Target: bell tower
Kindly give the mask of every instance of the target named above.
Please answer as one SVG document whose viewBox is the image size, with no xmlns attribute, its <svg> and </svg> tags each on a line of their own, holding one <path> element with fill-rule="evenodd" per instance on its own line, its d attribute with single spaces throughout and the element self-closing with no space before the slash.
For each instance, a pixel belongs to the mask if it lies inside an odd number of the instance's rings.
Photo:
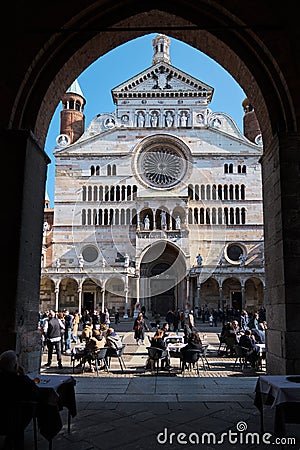
<svg viewBox="0 0 300 450">
<path fill-rule="evenodd" d="M 83 111 L 86 101 L 77 80 L 75 80 L 69 88 L 64 95 L 62 99 L 62 104 L 63 108 L 60 114 L 60 134 L 68 136 L 71 144 L 75 142 L 84 132 L 85 118 Z"/>
<path fill-rule="evenodd" d="M 154 65 L 160 62 L 165 62 L 169 64 L 170 64 L 170 52 L 169 54 L 170 46 L 170 39 L 166 36 L 162 34 L 158 34 L 152 41 L 154 53 L 152 63 Z"/>
</svg>

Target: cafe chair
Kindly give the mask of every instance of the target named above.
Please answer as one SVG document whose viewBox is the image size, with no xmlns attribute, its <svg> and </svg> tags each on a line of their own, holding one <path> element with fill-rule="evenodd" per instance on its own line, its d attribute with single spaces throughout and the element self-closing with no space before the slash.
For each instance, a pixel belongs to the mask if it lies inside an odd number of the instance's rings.
<svg viewBox="0 0 300 450">
<path fill-rule="evenodd" d="M 237 364 L 239 363 L 241 371 L 242 369 L 242 372 L 244 368 L 247 367 L 247 363 L 246 354 L 248 350 L 247 348 L 242 347 L 238 345 L 234 345 L 234 350 L 236 358 L 234 363 L 233 370 L 235 370 Z"/>
<path fill-rule="evenodd" d="M 234 356 L 235 354 L 235 346 L 237 345 L 237 341 L 236 336 L 226 336 L 228 337 L 224 337 L 224 340 L 226 347 L 225 351 L 227 356 L 230 355 L 230 356 Z"/>
<path fill-rule="evenodd" d="M 104 368 L 107 372 L 109 372 L 109 368 L 107 362 L 107 355 L 108 347 L 104 347 L 95 352 L 94 357 L 96 372 L 98 376 L 99 374 L 99 365 Z"/>
<path fill-rule="evenodd" d="M 158 376 L 159 368 L 162 368 L 162 363 L 165 363 L 168 368 L 169 372 L 171 370 L 170 369 L 167 350 L 164 350 L 160 348 L 152 347 L 147 347 L 147 350 L 150 363 L 153 368 L 156 372 L 156 376 L 157 374 Z"/>
<path fill-rule="evenodd" d="M 221 335 L 221 333 L 219 333 L 217 334 L 219 341 L 219 346 L 217 352 L 217 353 L 219 356 L 223 356 L 226 352 L 226 343 L 224 339 Z"/>
<path fill-rule="evenodd" d="M 182 373 L 184 376 L 184 371 L 188 368 L 189 371 L 193 370 L 192 369 L 192 368 L 196 368 L 198 377 L 199 375 L 199 360 L 201 357 L 202 350 L 196 349 L 189 349 L 183 352 L 182 353 Z"/>
<path fill-rule="evenodd" d="M 210 371 L 210 367 L 209 362 L 207 358 L 208 344 L 206 344 L 202 346 L 202 350 L 200 350 L 200 359 L 202 360 L 203 370 L 209 369 Z"/>
<path fill-rule="evenodd" d="M 33 446 L 34 450 L 38 450 L 37 437 L 37 412 L 38 402 L 27 400 L 29 401 L 19 401 L 13 402 L 9 405 L 5 405 L 5 420 L 1 420 L 0 427 L 0 436 L 4 436 L 9 440 L 11 447 L 3 447 L 5 448 L 24 449 L 24 434 L 25 430 L 32 421 L 33 429 Z M 26 417 L 27 424 L 25 424 L 24 419 Z M 31 417 L 29 421 L 28 423 L 28 417 Z"/>
<path fill-rule="evenodd" d="M 111 347 L 109 347 L 108 346 L 106 355 L 107 367 L 110 368 L 111 360 L 113 358 L 117 358 L 119 362 L 122 372 L 124 372 L 124 369 L 126 369 L 125 363 L 123 357 L 125 351 L 126 345 L 127 344 L 123 344 L 121 348 L 119 349 Z"/>
</svg>

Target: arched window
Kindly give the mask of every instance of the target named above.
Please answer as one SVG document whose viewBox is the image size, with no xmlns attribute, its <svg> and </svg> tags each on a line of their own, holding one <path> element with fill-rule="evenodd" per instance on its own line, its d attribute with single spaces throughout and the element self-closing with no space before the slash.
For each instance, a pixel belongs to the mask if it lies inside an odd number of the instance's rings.
<svg viewBox="0 0 300 450">
<path fill-rule="evenodd" d="M 86 224 L 86 211 L 84 208 L 82 211 L 82 225 L 85 226 Z"/>
<path fill-rule="evenodd" d="M 229 168 L 229 173 L 233 173 L 233 164 L 231 163 L 230 162 L 229 166 L 228 170 Z"/>
<path fill-rule="evenodd" d="M 98 214 L 98 221 L 99 225 L 103 225 L 103 213 L 102 209 L 99 209 Z"/>
<path fill-rule="evenodd" d="M 126 186 L 123 185 L 121 188 L 122 195 L 121 196 L 121 200 L 124 201 L 126 200 Z"/>
<path fill-rule="evenodd" d="M 189 184 L 191 185 L 188 185 L 188 197 L 191 201 L 192 200 L 194 199 L 193 194 L 193 185 Z"/>
<path fill-rule="evenodd" d="M 234 208 L 230 208 L 230 214 L 229 212 L 230 216 L 230 225 L 233 225 L 234 223 Z"/>
<path fill-rule="evenodd" d="M 245 174 L 246 172 L 246 165 L 243 165 L 242 168 L 242 173 Z"/>
<path fill-rule="evenodd" d="M 93 225 L 97 225 L 97 210 L 95 209 L 93 209 Z"/>
<path fill-rule="evenodd" d="M 95 173 L 95 167 L 92 165 L 90 168 L 90 173 L 92 177 Z"/>
<path fill-rule="evenodd" d="M 91 209 L 88 209 L 87 216 L 87 225 L 91 225 Z"/>
<path fill-rule="evenodd" d="M 103 201 L 103 186 L 100 186 L 99 189 L 99 201 Z"/>
<path fill-rule="evenodd" d="M 211 189 L 210 185 L 207 185 L 206 188 L 206 200 L 210 200 L 211 198 Z"/>
<path fill-rule="evenodd" d="M 199 200 L 199 186 L 197 183 L 195 186 L 195 200 Z"/>
<path fill-rule="evenodd" d="M 218 208 L 218 224 L 219 224 L 221 225 L 223 221 L 222 220 L 223 215 L 222 208 Z"/>
<path fill-rule="evenodd" d="M 113 220 L 114 216 L 114 211 L 115 210 L 111 209 L 109 211 L 109 225 L 113 225 L 114 224 Z"/>
<path fill-rule="evenodd" d="M 96 167 L 96 176 L 99 176 L 100 174 L 100 167 L 98 164 Z"/>
<path fill-rule="evenodd" d="M 132 192 L 133 200 L 135 200 L 137 195 L 137 186 L 135 185 L 133 185 Z"/>
<path fill-rule="evenodd" d="M 211 216 L 212 224 L 216 224 L 217 223 L 216 216 L 216 208 L 212 208 L 212 214 Z"/>
<path fill-rule="evenodd" d="M 98 190 L 97 186 L 94 186 L 93 189 L 93 199 L 94 201 L 98 201 Z"/>
<path fill-rule="evenodd" d="M 224 185 L 224 200 L 228 200 L 228 186 L 226 185 Z"/>
<path fill-rule="evenodd" d="M 199 213 L 198 212 L 198 208 L 194 208 L 194 224 L 198 224 L 199 223 L 198 220 Z"/>
<path fill-rule="evenodd" d="M 124 209 L 121 209 L 121 225 L 125 225 L 125 213 Z"/>
<path fill-rule="evenodd" d="M 245 185 L 241 185 L 241 200 L 245 200 Z"/>
<path fill-rule="evenodd" d="M 105 186 L 104 191 L 105 189 L 104 197 L 105 201 L 109 201 L 109 195 L 110 191 L 109 186 Z"/>
<path fill-rule="evenodd" d="M 228 165 L 226 162 L 224 165 L 224 173 L 226 173 L 227 175 L 228 171 Z"/>
<path fill-rule="evenodd" d="M 107 166 L 107 176 L 110 176 L 111 174 L 111 166 L 109 163 Z"/>
<path fill-rule="evenodd" d="M 200 224 L 204 224 L 205 223 L 204 216 L 204 208 L 200 208 Z"/>
<path fill-rule="evenodd" d="M 227 226 L 229 222 L 228 221 L 228 208 L 224 208 L 224 222 Z"/>
<path fill-rule="evenodd" d="M 238 200 L 239 200 L 239 192 L 240 188 L 239 190 L 239 185 L 235 185 L 235 199 Z"/>
<path fill-rule="evenodd" d="M 238 165 L 237 168 L 238 173 L 241 173 L 242 171 L 241 165 Z"/>
<path fill-rule="evenodd" d="M 116 187 L 112 186 L 110 188 L 110 201 L 114 201 L 115 199 L 115 188 Z"/>
<path fill-rule="evenodd" d="M 221 200 L 223 199 L 223 195 L 221 194 L 223 194 L 223 190 L 222 185 L 218 185 L 218 199 Z"/>
<path fill-rule="evenodd" d="M 192 210 L 193 209 L 189 208 L 188 213 L 188 222 L 189 224 L 193 224 L 193 217 Z"/>
<path fill-rule="evenodd" d="M 92 188 L 90 185 L 88 188 L 88 201 L 92 201 Z"/>
<path fill-rule="evenodd" d="M 205 200 L 205 185 L 201 185 L 201 200 Z"/>
<path fill-rule="evenodd" d="M 210 208 L 207 208 L 206 211 L 206 224 L 210 224 L 211 223 L 210 220 Z"/>
<path fill-rule="evenodd" d="M 212 188 L 212 199 L 215 200 L 217 199 L 217 189 L 216 185 L 213 185 Z"/>
<path fill-rule="evenodd" d="M 236 208 L 235 213 L 235 222 L 236 224 L 240 224 L 240 209 L 238 208 Z"/>
<path fill-rule="evenodd" d="M 116 175 L 116 164 L 113 164 L 112 167 L 112 175 Z"/>
<path fill-rule="evenodd" d="M 137 211 L 134 207 L 132 210 L 132 213 L 131 218 L 132 216 L 131 223 L 133 225 L 137 225 Z"/>
<path fill-rule="evenodd" d="M 82 189 L 82 201 L 86 201 L 86 192 L 87 194 L 86 190 L 86 186 L 83 186 Z"/>
<path fill-rule="evenodd" d="M 115 212 L 115 225 L 119 225 L 120 224 L 119 221 L 119 209 L 116 209 Z"/>
<path fill-rule="evenodd" d="M 129 184 L 127 187 L 127 200 L 129 200 L 130 202 L 131 198 L 131 187 Z"/>
<path fill-rule="evenodd" d="M 131 221 L 130 218 L 130 209 L 128 209 L 130 208 L 126 209 L 126 224 L 129 225 Z"/>
<path fill-rule="evenodd" d="M 118 184 L 116 187 L 116 201 L 120 201 L 120 187 Z"/>
<path fill-rule="evenodd" d="M 108 209 L 105 209 L 104 212 L 104 226 L 107 226 L 109 224 Z"/>
<path fill-rule="evenodd" d="M 232 200 L 234 199 L 234 194 L 233 185 L 230 185 L 229 188 L 229 199 Z"/>
<path fill-rule="evenodd" d="M 243 208 L 241 210 L 241 223 L 244 224 L 246 223 L 246 210 L 247 209 Z"/>
</svg>

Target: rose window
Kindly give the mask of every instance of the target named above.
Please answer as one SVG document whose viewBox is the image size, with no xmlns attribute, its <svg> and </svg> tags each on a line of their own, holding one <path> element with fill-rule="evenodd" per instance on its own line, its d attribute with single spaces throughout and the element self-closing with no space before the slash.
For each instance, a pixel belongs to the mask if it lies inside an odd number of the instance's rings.
<svg viewBox="0 0 300 450">
<path fill-rule="evenodd" d="M 155 145 L 151 145 L 143 148 L 137 159 L 137 166 L 138 174 L 142 181 L 148 185 L 158 188 L 170 188 L 181 182 L 187 171 L 188 162 L 185 155 L 179 146 L 170 144 L 159 145 L 156 141 Z"/>
</svg>

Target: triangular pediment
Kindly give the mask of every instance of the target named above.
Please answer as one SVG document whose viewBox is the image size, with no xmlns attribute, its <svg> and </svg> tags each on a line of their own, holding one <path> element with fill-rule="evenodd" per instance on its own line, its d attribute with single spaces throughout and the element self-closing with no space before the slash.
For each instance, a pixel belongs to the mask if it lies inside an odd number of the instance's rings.
<svg viewBox="0 0 300 450">
<path fill-rule="evenodd" d="M 159 62 L 123 83 L 112 89 L 112 94 L 115 101 L 119 98 L 126 96 L 131 93 L 147 93 L 155 95 L 158 93 L 167 94 L 165 93 L 186 92 L 191 92 L 197 97 L 206 97 L 208 101 L 210 101 L 214 90 L 212 87 L 165 62 Z"/>
</svg>

